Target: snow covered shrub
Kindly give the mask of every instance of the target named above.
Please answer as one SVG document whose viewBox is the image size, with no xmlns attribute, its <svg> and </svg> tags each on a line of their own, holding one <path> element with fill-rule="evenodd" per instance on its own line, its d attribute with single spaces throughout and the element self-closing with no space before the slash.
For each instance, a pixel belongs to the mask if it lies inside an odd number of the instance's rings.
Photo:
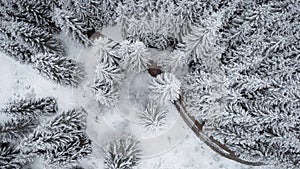
<svg viewBox="0 0 300 169">
<path fill-rule="evenodd" d="M 147 106 L 145 111 L 142 112 L 139 117 L 141 121 L 141 122 L 146 130 L 155 131 L 155 130 L 163 128 L 165 126 L 166 116 L 167 111 L 163 110 L 164 107 L 156 102 L 150 101 Z"/>
<path fill-rule="evenodd" d="M 120 62 L 120 66 L 124 69 L 129 70 L 133 70 L 139 72 L 143 70 L 147 69 L 147 65 L 149 62 L 149 54 L 146 47 L 142 42 L 138 41 L 131 43 L 130 42 L 126 40 L 127 41 L 123 41 L 117 49 L 117 52 L 118 54 L 121 58 Z"/>
<path fill-rule="evenodd" d="M 140 159 L 141 155 L 141 151 L 139 148 L 139 142 L 131 137 L 126 137 L 118 139 L 114 142 L 110 143 L 106 151 L 106 155 L 104 163 L 105 163 L 105 169 L 131 169 L 137 165 Z"/>
<path fill-rule="evenodd" d="M 157 76 L 157 77 L 150 82 L 150 87 L 149 85 L 150 92 L 150 96 L 149 96 L 152 100 L 156 100 L 158 104 L 159 103 L 164 103 L 169 101 L 173 102 L 178 99 L 179 99 L 181 84 L 180 80 L 177 79 L 173 74 L 169 73 L 163 73 Z"/>
<path fill-rule="evenodd" d="M 80 65 L 74 61 L 69 59 L 68 58 L 53 54 L 39 54 L 35 56 L 35 60 L 34 61 L 35 63 L 34 68 L 38 70 L 41 74 L 47 78 L 56 82 L 62 85 L 68 85 L 72 86 L 77 87 L 84 77 L 83 69 L 82 69 L 81 65 Z"/>
</svg>

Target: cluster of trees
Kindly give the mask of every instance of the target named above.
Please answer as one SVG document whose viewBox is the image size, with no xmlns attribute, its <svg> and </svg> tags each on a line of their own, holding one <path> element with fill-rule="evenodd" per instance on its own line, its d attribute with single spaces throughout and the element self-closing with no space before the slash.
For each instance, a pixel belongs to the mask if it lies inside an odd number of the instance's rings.
<svg viewBox="0 0 300 169">
<path fill-rule="evenodd" d="M 119 88 L 122 87 L 122 80 L 127 73 L 140 72 L 148 68 L 151 59 L 146 46 L 141 41 L 134 41 L 132 42 L 125 40 L 118 44 L 103 36 L 99 36 L 93 43 L 92 52 L 98 60 L 95 69 L 95 73 L 93 81 L 90 84 L 90 88 L 97 101 L 101 104 L 107 106 L 113 106 L 117 104 L 119 99 Z M 141 112 L 140 117 L 141 122 L 147 130 L 155 130 L 164 127 L 167 111 L 164 110 L 168 108 L 168 104 L 173 102 L 179 98 L 181 84 L 180 80 L 176 78 L 175 74 L 166 72 L 159 75 L 149 84 L 150 93 L 149 102 L 144 112 Z M 186 57 L 182 51 L 178 50 L 174 50 L 173 52 L 169 52 L 159 64 L 163 66 L 164 70 L 171 72 L 177 70 L 183 66 Z"/>
<path fill-rule="evenodd" d="M 77 42 L 87 47 L 91 46 L 98 59 L 95 74 L 91 88 L 100 103 L 109 106 L 115 105 L 118 98 L 118 89 L 123 78 L 125 70 L 143 71 L 150 62 L 147 46 L 163 50 L 170 46 L 175 47 L 161 55 L 158 64 L 166 72 L 158 76 L 150 83 L 151 101 L 141 116 L 147 129 L 150 126 L 162 126 L 166 116 L 158 103 L 172 102 L 177 99 L 182 91 L 184 104 L 188 112 L 203 123 L 205 133 L 235 151 L 236 155 L 243 159 L 271 164 L 279 164 L 294 168 L 300 167 L 299 161 L 300 91 L 300 24 L 300 4 L 298 0 L 251 0 L 247 1 L 233 0 L 224 1 L 220 0 L 116 0 L 69 0 L 65 1 L 55 0 L 46 1 L 32 0 L 0 0 L 0 50 L 20 62 L 31 65 L 46 77 L 60 84 L 77 86 L 84 77 L 81 66 L 74 61 L 67 58 L 63 43 L 55 34 L 64 32 Z M 82 122 L 81 109 L 65 112 L 40 127 L 39 116 L 57 112 L 56 103 L 51 97 L 43 100 L 25 101 L 14 103 L 2 112 L 21 115 L 23 118 L 13 118 L 0 126 L 1 144 L 1 165 L 16 168 L 27 163 L 41 153 L 48 163 L 72 163 L 90 152 L 90 143 L 83 131 L 85 127 Z M 113 42 L 107 38 L 101 37 L 92 42 L 89 38 L 96 30 L 118 22 L 122 24 L 122 35 L 126 40 L 119 44 Z M 110 160 L 123 162 L 127 164 L 135 164 L 113 154 L 121 146 L 111 146 Z M 187 64 L 189 69 L 189 75 L 179 81 L 176 77 Z M 107 159 L 107 167 L 118 168 L 119 162 L 113 164 Z M 72 158 L 68 155 L 78 151 L 83 154 Z M 15 142 L 21 144 L 12 144 L 9 140 L 20 140 Z M 59 152 L 52 147 L 60 147 Z M 66 136 L 60 133 L 70 133 Z M 67 117 L 75 120 L 66 120 Z"/>
<path fill-rule="evenodd" d="M 86 114 L 85 110 L 81 108 L 59 113 L 57 103 L 55 99 L 51 97 L 45 97 L 47 98 L 35 99 L 26 99 L 14 101 L 6 105 L 7 106 L 0 111 L 11 118 L 0 123 L 0 166 L 5 169 L 22 168 L 28 167 L 38 158 L 42 158 L 45 166 L 47 168 L 51 166 L 61 166 L 68 167 L 76 165 L 79 159 L 84 158 L 92 152 L 91 143 L 85 132 L 86 125 L 85 118 Z"/>
<path fill-rule="evenodd" d="M 118 44 L 114 42 L 106 37 L 101 36 L 94 40 L 92 49 L 93 53 L 97 58 L 97 64 L 95 70 L 95 75 L 93 80 L 90 85 L 90 87 L 97 100 L 100 104 L 108 106 L 112 106 L 116 104 L 118 100 L 119 96 L 118 88 L 121 82 L 124 77 L 123 71 L 119 65 L 120 59 L 119 55 L 115 53 L 115 48 Z"/>
<path fill-rule="evenodd" d="M 66 58 L 65 46 L 61 40 L 57 38 L 56 34 L 63 32 L 70 36 L 74 41 L 87 47 L 92 44 L 89 37 L 97 30 L 104 26 L 114 24 L 116 16 L 115 10 L 117 2 L 109 0 L 101 1 L 87 0 L 89 1 L 77 0 L 70 0 L 66 1 L 54 0 L 47 1 L 33 0 L 28 1 L 24 0 L 0 0 L 0 50 L 20 62 L 33 65 L 42 75 L 62 85 L 78 86 L 83 77 L 83 73 L 81 65 L 72 60 Z M 61 75 L 62 71 L 65 75 Z"/>
<path fill-rule="evenodd" d="M 122 31 L 123 37 L 129 40 L 138 40 L 143 42 L 147 47 L 154 47 L 161 50 L 165 49 L 169 46 L 175 46 L 177 43 L 182 41 L 182 36 L 183 36 L 190 32 L 191 27 L 194 26 L 201 25 L 203 19 L 207 18 L 213 12 L 219 11 L 224 6 L 228 6 L 231 1 L 211 0 L 208 1 L 204 0 L 144 0 L 139 1 L 129 0 L 124 0 L 118 11 L 118 20 L 122 25 Z"/>
<path fill-rule="evenodd" d="M 141 123 L 147 131 L 155 132 L 165 127 L 166 127 L 167 115 L 168 111 L 170 107 L 174 101 L 178 100 L 181 93 L 181 84 L 180 80 L 176 78 L 176 76 L 172 73 L 166 72 L 164 72 L 154 77 L 148 86 L 149 90 L 148 103 L 144 111 L 140 113 L 139 117 Z"/>
<path fill-rule="evenodd" d="M 206 24 L 192 30 L 193 37 L 186 36 L 183 48 L 190 53 L 190 75 L 186 78 L 184 88 L 185 105 L 189 113 L 196 116 L 204 125 L 204 132 L 235 152 L 238 157 L 246 160 L 284 166 L 290 168 L 299 168 L 300 164 L 299 147 L 300 137 L 299 133 L 300 119 L 299 113 L 300 107 L 299 87 L 300 71 L 300 51 L 299 44 L 300 16 L 299 9 L 300 5 L 299 1 L 290 0 L 276 1 L 254 1 L 235 1 L 224 9 L 222 13 L 216 13 L 217 23 L 212 25 Z M 195 41 L 196 38 L 201 38 L 201 43 Z M 215 17 L 211 17 L 206 20 L 211 20 Z M 200 47 L 193 44 L 201 44 Z"/>
</svg>

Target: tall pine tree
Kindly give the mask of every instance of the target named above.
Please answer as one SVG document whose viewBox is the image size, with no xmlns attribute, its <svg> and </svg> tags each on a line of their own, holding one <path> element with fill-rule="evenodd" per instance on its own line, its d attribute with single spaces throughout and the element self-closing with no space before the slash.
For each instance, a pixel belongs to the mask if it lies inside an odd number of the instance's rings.
<svg viewBox="0 0 300 169">
<path fill-rule="evenodd" d="M 38 70 L 43 76 L 59 84 L 64 85 L 68 85 L 72 86 L 77 87 L 84 77 L 83 69 L 82 66 L 77 63 L 76 62 L 65 57 L 60 56 L 55 54 L 40 54 L 35 57 L 34 61 L 35 63 L 34 68 Z"/>
<path fill-rule="evenodd" d="M 23 22 L 7 21 L 3 21 L 0 25 L 2 33 L 10 39 L 17 41 L 22 45 L 23 45 L 31 50 L 33 54 L 42 53 L 53 53 L 61 55 L 65 55 L 65 52 L 64 47 L 61 41 L 53 36 L 53 35 L 47 32 L 36 26 Z"/>
<path fill-rule="evenodd" d="M 91 42 L 88 37 L 87 34 L 90 29 L 83 21 L 78 18 L 74 12 L 75 11 L 69 11 L 65 9 L 54 8 L 54 14 L 53 18 L 57 24 L 58 25 L 59 25 L 62 30 L 66 31 L 67 35 L 71 36 L 74 41 L 78 43 L 80 43 L 87 47 L 88 46 L 92 43 Z"/>
</svg>

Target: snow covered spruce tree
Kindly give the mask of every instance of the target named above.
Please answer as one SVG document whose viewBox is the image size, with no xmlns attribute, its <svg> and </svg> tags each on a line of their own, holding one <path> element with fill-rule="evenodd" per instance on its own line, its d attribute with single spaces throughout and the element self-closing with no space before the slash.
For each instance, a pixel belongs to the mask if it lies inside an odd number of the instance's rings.
<svg viewBox="0 0 300 169">
<path fill-rule="evenodd" d="M 14 101 L 8 104 L 5 109 L 1 110 L 3 112 L 17 115 L 22 116 L 27 116 L 36 117 L 40 115 L 46 114 L 51 114 L 56 113 L 58 108 L 56 100 L 52 97 L 45 97 L 47 98 L 35 99 L 24 99 L 16 101 Z"/>
<path fill-rule="evenodd" d="M 124 76 L 121 69 L 119 65 L 119 57 L 113 49 L 117 44 L 105 37 L 99 37 L 94 41 L 93 46 L 93 54 L 97 57 L 98 61 L 96 67 L 94 79 L 90 86 L 94 95 L 99 103 L 107 106 L 111 106 L 115 104 L 119 97 L 118 90 L 118 86 L 121 82 Z"/>
<path fill-rule="evenodd" d="M 4 53 L 11 57 L 17 61 L 21 63 L 25 63 L 28 64 L 33 63 L 33 59 L 32 58 L 33 52 L 31 48 L 24 46 L 24 44 L 22 44 L 22 42 L 16 40 L 16 37 L 12 37 L 6 34 L 2 27 L 0 29 L 0 51 Z"/>
<path fill-rule="evenodd" d="M 165 126 L 166 118 L 166 110 L 163 109 L 166 108 L 162 105 L 154 101 L 150 101 L 147 106 L 145 110 L 141 113 L 139 117 L 144 127 L 147 131 L 151 131 L 153 132 L 162 128 Z"/>
<path fill-rule="evenodd" d="M 53 14 L 54 12 L 54 14 L 53 18 L 56 23 L 62 30 L 66 31 L 66 34 L 72 37 L 72 38 L 75 42 L 80 43 L 87 47 L 88 46 L 92 43 L 91 42 L 88 37 L 87 34 L 90 29 L 87 26 L 83 21 L 78 18 L 74 12 L 75 11 L 69 11 L 65 9 L 63 9 L 55 8 Z"/>
<path fill-rule="evenodd" d="M 160 74 L 154 79 L 150 82 L 149 90 L 150 88 L 150 93 L 149 97 L 153 100 L 154 100 L 158 103 L 164 103 L 169 101 L 173 102 L 178 99 L 179 99 L 179 97 L 181 89 L 181 83 L 173 74 L 169 73 L 163 73 L 161 74 Z"/>
<path fill-rule="evenodd" d="M 141 155 L 141 151 L 139 148 L 139 142 L 133 138 L 131 137 L 123 137 L 125 138 L 120 138 L 115 141 L 110 143 L 106 151 L 106 155 L 104 163 L 105 163 L 105 169 L 131 169 L 136 166 L 138 165 Z"/>
<path fill-rule="evenodd" d="M 159 56 L 157 60 L 158 67 L 159 65 L 163 71 L 172 73 L 181 72 L 182 72 L 182 70 L 187 63 L 187 58 L 188 54 L 187 54 L 183 51 L 179 49 L 176 49 L 171 52 L 167 51 L 165 51 L 161 54 Z"/>
<path fill-rule="evenodd" d="M 38 27 L 45 31 L 49 32 L 50 33 L 57 33 L 61 30 L 60 29 L 54 22 L 52 18 L 52 10 L 50 5 L 49 7 L 49 3 L 43 0 L 32 0 L 28 1 L 24 0 L 14 0 L 10 1 L 4 0 L 4 4 L 3 5 L 5 8 L 3 12 L 5 13 L 5 18 L 12 21 L 21 22 L 25 22 Z"/>
<path fill-rule="evenodd" d="M 96 29 L 101 28 L 102 25 L 100 20 L 98 16 L 99 16 L 100 10 L 99 6 L 100 2 L 101 1 L 87 0 L 86 1 L 80 0 L 67 0 L 65 1 L 58 1 L 58 7 L 63 10 L 65 11 L 69 11 L 72 16 L 77 18 L 76 19 L 82 24 L 84 24 L 84 26 L 87 30 L 88 31 L 83 33 L 87 33 L 87 37 L 90 30 L 92 34 Z"/>
<path fill-rule="evenodd" d="M 39 54 L 35 56 L 34 61 L 34 68 L 38 70 L 40 74 L 49 79 L 52 80 L 57 83 L 63 85 L 68 85 L 72 86 L 77 87 L 84 77 L 84 74 L 82 66 L 74 61 L 65 57 L 60 56 L 55 54 Z"/>
<path fill-rule="evenodd" d="M 20 155 L 20 151 L 17 146 L 11 143 L 6 143 L 0 142 L 0 165 L 2 169 L 16 169 L 23 168 L 32 161 L 34 157 L 29 155 L 25 155 L 27 156 Z"/>
<path fill-rule="evenodd" d="M 37 156 L 41 156 L 44 158 L 46 166 L 61 166 L 66 167 L 75 166 L 79 159 L 83 158 L 90 154 L 92 150 L 91 147 L 91 142 L 87 136 L 85 132 L 86 126 L 86 113 L 84 109 L 80 108 L 81 109 L 74 109 L 69 111 L 63 112 L 55 117 L 55 118 L 46 124 L 38 128 L 27 138 L 18 147 L 23 155 L 32 154 Z"/>
<path fill-rule="evenodd" d="M 191 27 L 191 32 L 183 37 L 182 42 L 178 46 L 185 54 L 190 56 L 188 62 L 193 62 L 200 63 L 206 70 L 204 71 L 216 71 L 220 69 L 218 63 L 221 63 L 218 61 L 221 56 L 221 48 L 217 45 L 218 36 L 218 32 L 221 23 L 222 13 L 212 13 L 209 18 L 202 20 L 202 25 L 196 26 Z"/>
<path fill-rule="evenodd" d="M 56 100 L 50 97 L 45 98 L 37 99 L 26 99 L 12 102 L 7 105 L 1 112 L 6 114 L 10 119 L 5 121 L 0 124 L 0 147 L 1 151 L 0 156 L 0 167 L 9 169 L 13 168 L 22 168 L 32 162 L 36 156 L 32 153 L 28 154 L 23 154 L 20 149 L 19 144 L 31 134 L 33 133 L 40 123 L 39 117 L 56 113 L 57 107 Z"/>
<path fill-rule="evenodd" d="M 108 106 L 111 106 L 115 104 L 119 97 L 119 95 L 117 89 L 112 82 L 108 82 L 103 79 L 102 82 L 100 79 L 96 78 L 95 80 L 90 87 L 91 87 L 92 91 L 96 98 L 96 99 L 100 104 Z"/>
<path fill-rule="evenodd" d="M 169 46 L 174 46 L 177 42 L 178 32 L 182 30 L 179 29 L 180 26 L 174 26 L 174 23 L 180 23 L 179 19 L 175 18 L 169 17 L 168 18 L 166 14 L 146 13 L 144 15 L 140 15 L 127 17 L 126 15 L 121 19 L 119 19 L 122 24 L 122 36 L 126 39 L 132 41 L 140 41 L 144 43 L 148 47 L 153 47 L 162 50 L 166 49 Z M 161 23 L 164 23 L 163 28 Z"/>
<path fill-rule="evenodd" d="M 52 35 L 46 32 L 35 26 L 33 26 L 27 23 L 18 22 L 10 21 L 4 21 L 0 23 L 0 39 L 1 43 L 0 47 L 1 51 L 2 51 L 21 63 L 33 63 L 33 55 L 43 52 L 44 53 L 55 53 L 61 55 L 65 55 L 64 47 L 59 39 L 54 38 Z"/>
<path fill-rule="evenodd" d="M 53 35 L 34 25 L 29 24 L 24 22 L 6 21 L 3 21 L 2 23 L 1 21 L 1 27 L 4 32 L 3 33 L 7 37 L 16 41 L 20 41 L 21 44 L 25 46 L 31 50 L 33 54 L 42 53 L 54 53 L 60 55 L 65 55 L 65 52 L 64 47 L 61 41 L 53 36 Z"/>
<path fill-rule="evenodd" d="M 38 99 L 26 99 L 10 102 L 5 108 L 1 110 L 1 112 L 13 116 L 9 120 L 4 122 L 0 124 L 0 142 L 6 142 L 10 141 L 13 142 L 20 141 L 20 139 L 31 133 L 35 129 L 39 123 L 39 116 L 50 115 L 56 113 L 57 109 L 57 104 L 55 99 L 50 97 Z"/>
<path fill-rule="evenodd" d="M 38 122 L 35 118 L 25 117 L 20 117 L 16 118 L 13 118 L 7 121 L 0 124 L 0 143 L 15 143 L 19 141 L 23 138 L 27 136 L 28 134 L 32 133 L 34 129 L 38 126 Z"/>
<path fill-rule="evenodd" d="M 119 1 L 111 0 L 102 0 L 98 8 L 100 8 L 100 13 L 98 14 L 99 16 L 103 26 L 114 25 L 116 24 L 117 12 L 117 8 L 119 5 L 119 4 L 123 2 L 123 0 Z"/>
<path fill-rule="evenodd" d="M 126 41 L 123 41 L 117 49 L 116 48 L 118 54 L 121 58 L 120 62 L 120 66 L 124 69 L 129 70 L 133 70 L 139 72 L 143 70 L 147 69 L 149 61 L 149 54 L 146 47 L 142 42 L 138 41 L 131 43 L 129 41 L 125 40 Z"/>
</svg>

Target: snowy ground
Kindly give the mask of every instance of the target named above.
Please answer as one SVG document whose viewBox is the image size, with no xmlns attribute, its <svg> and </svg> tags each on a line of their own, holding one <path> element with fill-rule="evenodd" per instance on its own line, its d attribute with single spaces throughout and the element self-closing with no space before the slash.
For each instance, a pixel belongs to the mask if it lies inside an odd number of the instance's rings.
<svg viewBox="0 0 300 169">
<path fill-rule="evenodd" d="M 95 59 L 88 50 L 76 45 L 67 39 L 69 57 L 75 59 L 84 64 L 87 74 L 87 78 L 79 88 L 75 89 L 58 85 L 40 76 L 31 66 L 23 65 L 0 53 L 0 108 L 12 99 L 28 97 L 41 97 L 52 96 L 58 99 L 59 110 L 67 110 L 76 107 L 83 106 L 88 112 L 88 135 L 93 139 L 95 148 L 92 156 L 88 159 L 81 162 L 87 168 L 103 168 L 103 158 L 104 154 L 101 148 L 110 140 L 118 134 L 130 133 L 136 137 L 141 141 L 144 152 L 140 165 L 136 168 L 143 169 L 233 169 L 265 169 L 272 168 L 267 166 L 261 167 L 252 167 L 240 164 L 231 160 L 226 159 L 213 151 L 196 137 L 192 131 L 186 126 L 181 118 L 176 114 L 176 110 L 171 108 L 169 120 L 167 128 L 158 133 L 146 133 L 138 122 L 131 110 L 129 114 L 124 114 L 125 110 L 124 104 L 112 109 L 101 108 L 85 88 L 89 80 L 92 76 L 95 63 Z M 131 106 L 126 108 L 134 109 L 138 112 L 146 101 L 142 99 L 143 94 L 147 95 L 147 91 L 140 82 L 147 83 L 151 77 L 147 77 L 147 75 L 139 75 L 136 81 L 128 81 L 128 89 L 129 97 L 122 102 L 130 102 Z M 106 29 L 102 32 L 118 43 L 121 39 L 120 35 L 118 26 L 113 28 Z M 6 120 L 2 114 L 1 120 Z"/>
</svg>

